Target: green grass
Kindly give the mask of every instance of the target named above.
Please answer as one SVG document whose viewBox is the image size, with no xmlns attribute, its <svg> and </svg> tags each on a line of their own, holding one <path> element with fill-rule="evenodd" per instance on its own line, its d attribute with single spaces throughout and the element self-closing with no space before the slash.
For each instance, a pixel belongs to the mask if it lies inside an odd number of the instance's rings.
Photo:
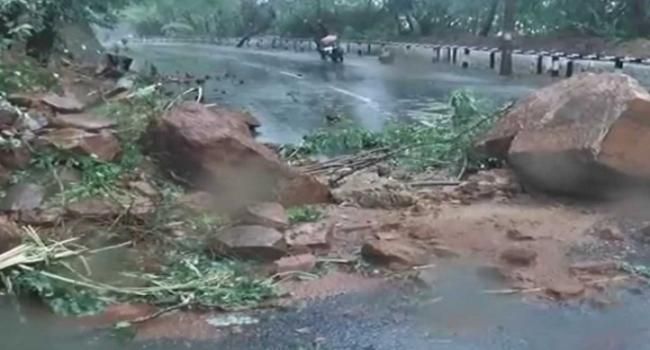
<svg viewBox="0 0 650 350">
<path fill-rule="evenodd" d="M 291 224 L 305 223 L 316 222 L 320 220 L 323 216 L 322 212 L 314 208 L 305 206 L 306 207 L 299 207 L 289 208 L 287 211 L 288 216 Z"/>
<path fill-rule="evenodd" d="M 471 162 L 476 156 L 471 152 L 472 143 L 477 135 L 483 132 L 491 125 L 493 110 L 486 102 L 477 99 L 471 94 L 465 91 L 458 91 L 453 93 L 445 107 L 428 114 L 423 114 L 414 121 L 390 121 L 380 132 L 372 132 L 347 120 L 330 127 L 322 129 L 304 137 L 302 143 L 296 147 L 286 146 L 285 155 L 310 156 L 320 155 L 333 156 L 357 153 L 364 150 L 383 148 L 394 151 L 393 157 L 399 165 L 413 171 L 421 171 L 431 168 L 460 166 L 468 157 Z"/>
<path fill-rule="evenodd" d="M 29 59 L 21 59 L 20 61 L 4 62 L 0 59 L 0 93 L 4 93 L 8 94 L 18 92 L 27 92 L 42 89 L 50 89 L 57 85 L 57 81 L 52 72 L 41 66 Z"/>
<path fill-rule="evenodd" d="M 147 274 L 132 272 L 123 272 L 129 279 L 141 282 L 136 289 L 125 286 L 114 287 L 115 289 L 89 288 L 68 283 L 43 275 L 40 271 L 46 271 L 78 281 L 89 281 L 92 276 L 81 277 L 81 272 L 71 272 L 68 264 L 65 268 L 58 262 L 37 266 L 35 271 L 28 272 L 17 269 L 4 273 L 3 284 L 10 284 L 13 292 L 22 295 L 33 295 L 41 299 L 57 314 L 68 316 L 90 315 L 102 312 L 108 304 L 123 302 L 143 302 L 162 307 L 186 304 L 192 307 L 229 309 L 252 308 L 275 295 L 274 287 L 269 280 L 254 277 L 248 264 L 232 260 L 214 260 L 204 254 L 174 254 L 159 274 Z M 143 295 L 134 295 L 133 290 L 144 290 Z"/>
</svg>

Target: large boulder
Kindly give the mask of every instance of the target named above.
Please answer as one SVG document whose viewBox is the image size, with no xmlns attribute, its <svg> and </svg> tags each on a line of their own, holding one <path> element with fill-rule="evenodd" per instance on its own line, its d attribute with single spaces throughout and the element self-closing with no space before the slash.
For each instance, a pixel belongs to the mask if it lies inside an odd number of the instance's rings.
<svg viewBox="0 0 650 350">
<path fill-rule="evenodd" d="M 189 102 L 180 105 L 164 114 L 149 130 L 147 142 L 151 153 L 157 156 L 162 165 L 184 179 L 204 189 L 214 193 L 219 197 L 219 202 L 231 208 L 238 205 L 265 200 L 273 201 L 277 200 L 286 205 L 321 203 L 329 200 L 329 191 L 326 186 L 308 176 L 299 173 L 284 164 L 273 151 L 256 141 L 251 134 L 247 118 L 241 118 L 238 114 L 224 109 L 212 110 L 200 104 Z"/>
<path fill-rule="evenodd" d="M 565 80 L 539 90 L 517 103 L 493 128 L 479 144 L 490 155 L 507 159 L 517 174 L 524 182 L 545 190 L 567 194 L 594 195 L 608 195 L 625 185 L 650 180 L 650 160 L 645 153 L 650 147 L 650 95 L 634 78 L 621 74 L 594 74 L 588 73 Z"/>
</svg>

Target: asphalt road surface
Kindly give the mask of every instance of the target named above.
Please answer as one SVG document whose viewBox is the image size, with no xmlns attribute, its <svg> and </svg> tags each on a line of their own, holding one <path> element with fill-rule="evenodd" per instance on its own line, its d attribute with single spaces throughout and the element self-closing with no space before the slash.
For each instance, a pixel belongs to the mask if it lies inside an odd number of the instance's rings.
<svg viewBox="0 0 650 350">
<path fill-rule="evenodd" d="M 492 72 L 478 71 L 466 71 L 446 65 L 412 61 L 406 62 L 402 61 L 390 66 L 380 65 L 376 58 L 348 56 L 345 63 L 341 65 L 321 61 L 315 52 L 300 53 L 281 51 L 260 51 L 194 44 L 149 44 L 132 46 L 130 54 L 136 55 L 140 64 L 151 61 L 163 74 L 188 73 L 197 77 L 211 76 L 205 87 L 206 101 L 247 108 L 262 121 L 261 140 L 281 143 L 296 142 L 304 135 L 325 124 L 326 116 L 335 114 L 350 116 L 369 129 L 379 129 L 390 118 L 402 118 L 425 112 L 436 101 L 446 101 L 453 90 L 464 89 L 474 92 L 476 96 L 498 103 L 522 96 L 533 90 L 540 82 L 502 79 Z"/>
</svg>

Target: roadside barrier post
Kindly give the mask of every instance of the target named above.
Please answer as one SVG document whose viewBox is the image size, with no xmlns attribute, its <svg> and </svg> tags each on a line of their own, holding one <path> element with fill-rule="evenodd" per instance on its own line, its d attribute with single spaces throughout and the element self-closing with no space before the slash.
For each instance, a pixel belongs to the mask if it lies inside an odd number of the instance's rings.
<svg viewBox="0 0 650 350">
<path fill-rule="evenodd" d="M 615 60 L 615 69 L 623 69 L 624 65 L 624 61 L 622 57 L 616 57 Z"/>
<path fill-rule="evenodd" d="M 551 72 L 551 76 L 554 77 L 559 77 L 560 75 L 560 65 L 559 56 L 555 55 L 552 56 Z"/>
<path fill-rule="evenodd" d="M 496 65 L 496 55 L 497 51 L 496 50 L 492 50 L 490 53 L 490 69 L 495 69 Z"/>
<path fill-rule="evenodd" d="M 464 48 L 464 56 L 462 62 L 462 68 L 467 69 L 469 66 L 469 57 L 471 52 L 470 48 L 466 48 L 468 47 Z"/>
<path fill-rule="evenodd" d="M 441 60 L 441 50 L 442 50 L 441 46 L 435 46 L 433 49 L 435 54 L 434 57 L 434 62 L 440 62 Z"/>
</svg>

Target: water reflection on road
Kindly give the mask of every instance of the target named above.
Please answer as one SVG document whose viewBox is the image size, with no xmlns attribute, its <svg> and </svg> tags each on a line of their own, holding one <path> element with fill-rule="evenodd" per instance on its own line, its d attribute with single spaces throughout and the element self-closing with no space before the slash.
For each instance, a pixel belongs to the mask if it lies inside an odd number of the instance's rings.
<svg viewBox="0 0 650 350">
<path fill-rule="evenodd" d="M 350 57 L 343 66 L 322 61 L 311 53 L 265 52 L 199 45 L 160 44 L 135 47 L 133 52 L 142 62 L 147 61 L 154 63 L 161 72 L 168 74 L 188 72 L 199 78 L 209 74 L 211 78 L 206 85 L 207 101 L 248 108 L 262 121 L 262 140 L 282 143 L 299 141 L 303 135 L 325 124 L 325 116 L 334 112 L 351 116 L 363 125 L 371 129 L 379 129 L 389 117 L 401 117 L 421 111 L 424 106 L 437 100 L 446 99 L 453 90 L 468 89 L 497 103 L 529 93 L 539 83 L 514 80 L 505 80 L 490 72 L 455 70 L 449 66 L 418 62 L 404 62 L 395 66 L 382 66 L 375 59 Z"/>
</svg>

